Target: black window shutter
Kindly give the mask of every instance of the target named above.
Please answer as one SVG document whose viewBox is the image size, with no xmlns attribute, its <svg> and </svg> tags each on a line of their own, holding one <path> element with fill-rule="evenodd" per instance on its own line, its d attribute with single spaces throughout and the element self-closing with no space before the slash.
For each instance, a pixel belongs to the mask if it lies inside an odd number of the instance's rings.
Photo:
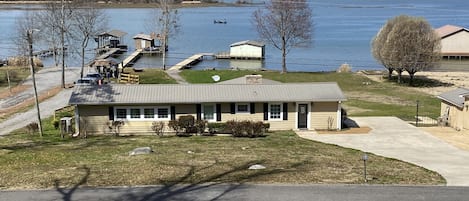
<svg viewBox="0 0 469 201">
<path fill-rule="evenodd" d="M 197 116 L 197 120 L 200 120 L 201 118 L 201 104 L 196 104 L 196 110 Z"/>
<path fill-rule="evenodd" d="M 263 105 L 264 109 L 264 120 L 268 120 L 268 103 L 264 103 Z"/>
<path fill-rule="evenodd" d="M 170 109 L 171 116 L 171 120 L 175 120 L 176 119 L 176 115 L 175 106 L 171 106 Z"/>
<path fill-rule="evenodd" d="M 216 121 L 221 121 L 221 104 L 216 104 Z"/>
<path fill-rule="evenodd" d="M 109 120 L 114 120 L 114 109 L 111 105 L 111 107 L 109 107 L 109 113 L 108 111 L 109 115 Z"/>
<path fill-rule="evenodd" d="M 283 103 L 283 120 L 288 120 L 288 103 Z"/>
<path fill-rule="evenodd" d="M 235 107 L 236 107 L 235 103 L 230 103 L 230 112 L 231 114 L 235 114 L 235 109 L 236 111 Z"/>
<path fill-rule="evenodd" d="M 251 114 L 255 114 L 255 103 L 250 103 L 250 112 Z"/>
</svg>

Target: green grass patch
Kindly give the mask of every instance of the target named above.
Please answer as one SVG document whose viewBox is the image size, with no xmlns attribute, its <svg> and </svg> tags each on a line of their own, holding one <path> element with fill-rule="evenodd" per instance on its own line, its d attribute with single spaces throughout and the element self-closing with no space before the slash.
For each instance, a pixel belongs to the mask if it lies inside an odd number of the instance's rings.
<svg viewBox="0 0 469 201">
<path fill-rule="evenodd" d="M 177 84 L 176 80 L 173 79 L 164 72 L 163 70 L 159 69 L 145 68 L 143 72 L 133 72 L 131 68 L 127 68 L 126 67 L 125 72 L 139 75 L 140 83 L 141 84 Z"/>
<path fill-rule="evenodd" d="M 181 137 L 171 136 L 158 137 L 154 136 L 132 136 L 122 137 L 102 136 L 83 139 L 60 139 L 58 132 L 45 120 L 43 137 L 27 134 L 21 130 L 0 140 L 0 188 L 51 188 L 56 183 L 62 186 L 72 186 L 79 183 L 85 186 L 110 186 L 166 184 L 194 184 L 210 182 L 263 183 L 335 183 L 354 184 L 363 183 L 363 164 L 360 158 L 363 153 L 357 150 L 349 149 L 299 138 L 293 131 L 274 132 L 263 138 L 239 138 L 215 136 L 210 137 L 204 136 Z M 427 185 L 444 184 L 445 180 L 438 174 L 408 163 L 375 155 L 369 153 L 368 168 L 368 176 L 378 178 L 370 182 L 378 184 L 419 184 Z M 155 152 L 148 155 L 131 156 L 127 155 L 132 149 L 144 146 L 151 146 Z M 262 164 L 268 168 L 262 170 L 246 170 L 252 164 Z"/>
<path fill-rule="evenodd" d="M 17 86 L 20 83 L 26 78 L 30 75 L 30 68 L 24 67 L 17 67 L 7 66 L 5 67 L 0 67 L 0 92 L 7 89 L 8 85 L 7 74 L 7 70 L 10 76 L 11 87 Z"/>
<path fill-rule="evenodd" d="M 256 74 L 260 73 L 258 71 L 244 70 L 209 70 L 205 71 L 189 70 L 183 70 L 180 74 L 187 82 L 192 83 L 215 83 L 212 78 L 213 75 L 219 75 L 221 79 L 220 80 L 220 81 L 224 81 L 244 76 L 245 75 L 257 73 Z"/>
</svg>

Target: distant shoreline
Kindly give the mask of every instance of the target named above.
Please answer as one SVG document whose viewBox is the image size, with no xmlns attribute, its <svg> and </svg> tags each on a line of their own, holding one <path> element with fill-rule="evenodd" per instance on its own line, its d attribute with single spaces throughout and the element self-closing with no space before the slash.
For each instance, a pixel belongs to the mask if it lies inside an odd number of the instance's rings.
<svg viewBox="0 0 469 201">
<path fill-rule="evenodd" d="M 0 1 L 0 10 L 19 9 L 19 10 L 24 9 L 37 9 L 35 8 L 25 8 L 21 6 L 26 5 L 42 5 L 47 3 L 51 1 Z M 188 8 L 209 7 L 238 7 L 258 5 L 260 4 L 247 4 L 225 3 L 221 3 L 201 3 L 179 4 L 174 4 L 175 8 Z M 158 6 L 154 3 L 93 3 L 101 8 L 153 8 Z M 1 7 L 4 5 L 10 5 L 7 7 Z"/>
</svg>

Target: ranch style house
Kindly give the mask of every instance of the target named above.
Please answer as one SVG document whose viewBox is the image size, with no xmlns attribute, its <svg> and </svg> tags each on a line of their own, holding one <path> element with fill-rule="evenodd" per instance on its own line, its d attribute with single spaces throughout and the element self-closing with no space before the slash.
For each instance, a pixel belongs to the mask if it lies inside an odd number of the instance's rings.
<svg viewBox="0 0 469 201">
<path fill-rule="evenodd" d="M 168 122 L 184 115 L 192 115 L 197 119 L 203 119 L 209 122 L 225 122 L 231 120 L 245 120 L 260 121 L 270 124 L 270 130 L 289 130 L 303 129 L 307 130 L 322 129 L 341 129 L 341 104 L 346 98 L 336 82 L 306 83 L 281 83 L 267 79 L 263 79 L 261 75 L 249 75 L 215 84 L 151 84 L 130 85 L 116 84 L 84 86 L 76 86 L 69 100 L 69 104 L 76 106 L 75 115 L 75 123 L 76 131 L 91 134 L 101 134 L 110 133 L 109 123 L 116 120 L 121 120 L 125 122 L 120 130 L 120 134 L 149 134 L 153 132 L 151 128 L 153 122 L 158 121 Z"/>
</svg>

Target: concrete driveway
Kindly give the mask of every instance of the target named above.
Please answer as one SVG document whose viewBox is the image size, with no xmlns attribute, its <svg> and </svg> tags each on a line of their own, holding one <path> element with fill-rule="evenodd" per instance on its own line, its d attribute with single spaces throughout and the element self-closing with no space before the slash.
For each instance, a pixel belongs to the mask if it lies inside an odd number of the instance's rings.
<svg viewBox="0 0 469 201">
<path fill-rule="evenodd" d="M 447 181 L 447 185 L 452 186 L 469 186 L 469 152 L 455 147 L 437 138 L 426 132 L 407 123 L 396 117 L 357 117 L 352 119 L 356 121 L 360 126 L 367 126 L 373 129 L 369 134 L 318 134 L 314 132 L 297 132 L 299 136 L 304 138 L 360 150 L 383 156 L 397 159 L 415 164 L 437 172 L 443 176 Z"/>
</svg>

